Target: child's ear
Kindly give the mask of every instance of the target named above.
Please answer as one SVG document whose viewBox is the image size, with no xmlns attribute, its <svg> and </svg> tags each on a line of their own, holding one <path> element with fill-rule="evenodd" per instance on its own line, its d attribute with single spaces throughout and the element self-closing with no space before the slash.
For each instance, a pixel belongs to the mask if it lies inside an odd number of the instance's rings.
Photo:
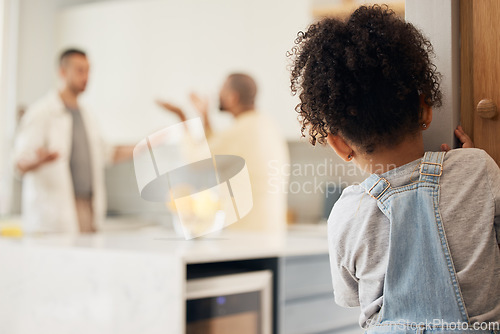
<svg viewBox="0 0 500 334">
<path fill-rule="evenodd" d="M 342 137 L 338 135 L 328 134 L 327 137 L 327 143 L 331 146 L 338 156 L 344 160 L 345 161 L 351 161 L 353 157 L 353 150 L 346 142 Z"/>
<path fill-rule="evenodd" d="M 425 101 L 424 94 L 420 95 L 420 107 L 421 113 L 419 121 L 421 123 L 421 127 L 424 131 L 425 130 L 429 127 L 432 121 L 433 117 L 433 112 L 432 107 L 429 106 Z"/>
</svg>

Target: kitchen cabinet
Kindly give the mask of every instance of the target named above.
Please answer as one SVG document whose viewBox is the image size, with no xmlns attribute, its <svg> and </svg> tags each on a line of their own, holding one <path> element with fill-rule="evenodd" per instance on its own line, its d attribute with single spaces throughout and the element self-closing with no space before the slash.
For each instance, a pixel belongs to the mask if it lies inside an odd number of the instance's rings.
<svg viewBox="0 0 500 334">
<path fill-rule="evenodd" d="M 475 146 L 485 150 L 500 166 L 500 121 L 497 108 L 500 104 L 500 29 L 497 22 L 500 15 L 500 2 L 496 0 L 460 0 L 461 63 L 461 122 L 465 130 L 473 139 Z"/>
<path fill-rule="evenodd" d="M 31 333 L 52 334 L 75 332 L 76 327 L 81 333 L 157 334 L 162 333 L 185 334 L 187 280 L 191 279 L 253 271 L 268 270 L 272 272 L 274 334 L 340 333 L 361 332 L 357 324 L 358 310 L 339 308 L 334 302 L 329 271 L 327 238 L 325 233 L 290 232 L 285 236 L 275 237 L 259 234 L 241 234 L 230 231 L 218 236 L 187 241 L 161 227 L 143 227 L 136 230 L 111 232 L 92 235 L 47 235 L 16 240 L 0 239 L 0 333 L 19 334 Z"/>
<path fill-rule="evenodd" d="M 353 308 L 349 309 L 338 306 L 334 301 L 334 297 L 331 280 L 330 267 L 328 254 L 318 254 L 314 255 L 287 257 L 282 259 L 281 288 L 281 296 L 280 305 L 282 309 L 281 333 L 288 334 L 321 333 L 362 333 L 358 324 L 359 308 Z"/>
<path fill-rule="evenodd" d="M 358 324 L 359 308 L 346 309 L 335 304 L 331 280 L 329 258 L 326 252 L 308 254 L 235 261 L 226 261 L 214 263 L 193 264 L 187 265 L 187 279 L 213 276 L 263 270 L 269 270 L 273 272 L 273 310 L 274 316 L 273 333 L 286 334 L 339 333 L 362 333 Z"/>
</svg>

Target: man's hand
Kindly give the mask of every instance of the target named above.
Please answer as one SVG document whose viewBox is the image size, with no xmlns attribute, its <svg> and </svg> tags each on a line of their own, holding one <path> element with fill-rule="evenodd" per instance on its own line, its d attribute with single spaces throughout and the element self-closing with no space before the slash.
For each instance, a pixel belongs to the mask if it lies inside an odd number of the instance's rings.
<svg viewBox="0 0 500 334">
<path fill-rule="evenodd" d="M 201 117 L 205 118 L 208 114 L 209 102 L 207 98 L 202 98 L 197 94 L 193 92 L 191 92 L 189 97 L 193 105 L 194 105 Z"/>
<path fill-rule="evenodd" d="M 195 108 L 196 108 L 202 119 L 204 128 L 205 129 L 205 133 L 208 137 L 211 133 L 211 128 L 208 115 L 209 104 L 208 99 L 201 97 L 194 92 L 190 94 L 190 99 Z M 183 111 L 178 107 L 167 102 L 158 100 L 155 102 L 160 106 L 169 111 L 175 114 L 180 118 L 181 122 L 186 121 L 186 117 Z"/>
<path fill-rule="evenodd" d="M 20 160 L 17 164 L 17 167 L 22 174 L 31 171 L 35 170 L 45 164 L 53 161 L 59 157 L 59 154 L 56 152 L 50 152 L 44 148 L 39 148 L 36 152 L 36 159 L 33 161 Z"/>
<path fill-rule="evenodd" d="M 208 114 L 209 106 L 209 102 L 207 98 L 202 98 L 197 94 L 193 92 L 190 95 L 190 99 L 193 105 L 194 105 L 203 121 L 204 128 L 206 133 L 206 135 L 210 135 L 211 131 L 211 127 Z"/>
<path fill-rule="evenodd" d="M 454 133 L 455 135 L 459 140 L 462 144 L 462 148 L 474 148 L 474 145 L 472 139 L 464 132 L 463 128 L 460 125 L 455 129 Z M 451 147 L 447 144 L 445 143 L 441 145 L 441 150 L 445 152 L 451 151 Z"/>
<path fill-rule="evenodd" d="M 155 102 L 160 106 L 169 111 L 175 114 L 179 117 L 182 122 L 186 121 L 186 118 L 184 112 L 178 107 L 167 102 L 158 100 Z"/>
</svg>

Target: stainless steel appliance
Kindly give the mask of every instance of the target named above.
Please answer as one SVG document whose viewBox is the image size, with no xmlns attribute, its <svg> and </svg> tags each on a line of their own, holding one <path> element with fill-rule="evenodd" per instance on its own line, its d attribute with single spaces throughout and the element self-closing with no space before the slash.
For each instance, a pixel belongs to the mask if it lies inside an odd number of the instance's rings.
<svg viewBox="0 0 500 334">
<path fill-rule="evenodd" d="M 265 270 L 202 278 L 187 280 L 186 303 L 186 334 L 270 334 L 272 329 L 272 271 Z"/>
</svg>

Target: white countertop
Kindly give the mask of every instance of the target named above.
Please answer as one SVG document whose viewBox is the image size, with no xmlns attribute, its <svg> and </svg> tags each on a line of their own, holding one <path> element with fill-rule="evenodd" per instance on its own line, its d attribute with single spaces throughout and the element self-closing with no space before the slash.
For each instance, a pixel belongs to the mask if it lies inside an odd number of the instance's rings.
<svg viewBox="0 0 500 334">
<path fill-rule="evenodd" d="M 262 258 L 269 257 L 297 256 L 328 253 L 326 226 L 310 225 L 292 226 L 285 235 L 274 236 L 258 233 L 224 231 L 218 235 L 190 240 L 177 236 L 172 230 L 158 226 L 132 225 L 127 229 L 121 229 L 111 226 L 105 232 L 92 235 L 56 235 L 31 236 L 18 239 L 0 239 L 0 241 L 27 247 L 66 248 L 90 249 L 94 251 L 145 252 L 173 256 L 188 264 Z"/>
</svg>

